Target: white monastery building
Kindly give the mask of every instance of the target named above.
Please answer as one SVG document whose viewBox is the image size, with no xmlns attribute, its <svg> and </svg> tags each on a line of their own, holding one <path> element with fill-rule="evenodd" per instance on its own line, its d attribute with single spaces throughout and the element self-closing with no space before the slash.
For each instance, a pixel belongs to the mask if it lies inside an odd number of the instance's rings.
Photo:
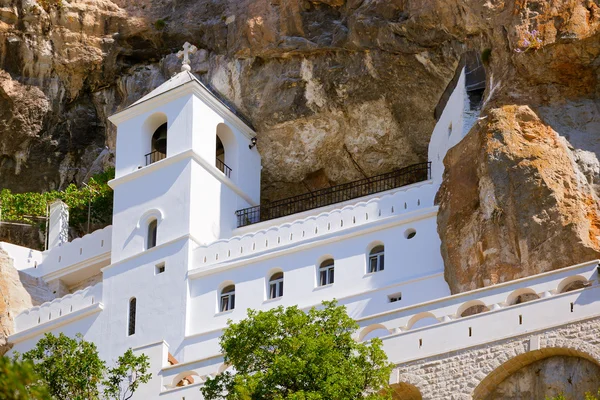
<svg viewBox="0 0 600 400">
<path fill-rule="evenodd" d="M 361 341 L 380 336 L 390 360 L 397 365 L 390 382 L 408 398 L 451 399 L 437 383 L 421 374 L 418 366 L 428 360 L 437 360 L 500 343 L 524 343 L 515 354 L 539 351 L 549 345 L 544 332 L 599 317 L 600 310 L 593 304 L 600 295 L 596 261 L 452 296 L 446 282 L 436 222 L 438 208 L 433 202 L 442 179 L 443 159 L 448 149 L 460 141 L 468 129 L 463 126 L 467 98 L 464 69 L 460 72 L 430 140 L 428 163 L 402 167 L 391 173 L 260 206 L 261 159 L 252 127 L 196 78 L 184 60 L 182 71 L 146 96 L 109 119 L 117 126 L 116 177 L 109 184 L 114 190 L 113 225 L 67 243 L 68 211 L 60 202 L 51 206 L 49 249 L 42 252 L 0 242 L 20 271 L 45 280 L 60 297 L 15 317 L 15 333 L 8 338 L 15 352 L 30 350 L 46 332 L 82 335 L 97 344 L 101 357 L 110 363 L 130 347 L 149 356 L 153 378 L 135 394 L 134 399 L 202 400 L 199 388 L 206 379 L 226 370 L 217 341 L 228 320 L 244 319 L 248 308 L 260 310 L 293 305 L 306 309 L 335 298 L 361 326 L 355 339 Z M 453 398 L 482 398 L 490 381 L 486 378 L 497 368 L 503 368 L 501 356 L 480 372 L 454 378 Z M 573 352 L 586 350 L 580 345 Z"/>
</svg>

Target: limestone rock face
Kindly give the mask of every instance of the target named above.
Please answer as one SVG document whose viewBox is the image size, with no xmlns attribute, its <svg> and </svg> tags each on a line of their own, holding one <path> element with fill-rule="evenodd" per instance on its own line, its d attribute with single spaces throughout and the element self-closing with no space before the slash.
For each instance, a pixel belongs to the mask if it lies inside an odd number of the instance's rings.
<svg viewBox="0 0 600 400">
<path fill-rule="evenodd" d="M 555 356 L 535 362 L 521 369 L 501 382 L 487 398 L 487 400 L 514 400 L 527 398 L 532 399 L 542 399 L 551 398 L 563 394 L 567 399 L 584 400 L 586 392 L 596 394 L 600 385 L 600 367 L 586 359 L 575 357 Z"/>
<path fill-rule="evenodd" d="M 440 204 L 439 231 L 442 238 L 442 251 L 446 264 L 446 279 L 454 292 L 460 292 L 539 273 L 596 258 L 600 255 L 600 211 L 598 197 L 593 184 L 578 165 L 576 153 L 566 140 L 541 120 L 529 107 L 510 105 L 490 109 L 486 116 L 460 144 L 451 150 L 445 159 L 447 168 L 443 185 L 437 197 Z"/>
<path fill-rule="evenodd" d="M 14 332 L 13 319 L 21 312 L 27 309 L 41 304 L 54 298 L 52 293 L 41 279 L 31 277 L 27 274 L 18 271 L 13 265 L 13 260 L 2 250 L 0 250 L 0 356 L 10 349 L 6 341 L 7 337 Z"/>
</svg>

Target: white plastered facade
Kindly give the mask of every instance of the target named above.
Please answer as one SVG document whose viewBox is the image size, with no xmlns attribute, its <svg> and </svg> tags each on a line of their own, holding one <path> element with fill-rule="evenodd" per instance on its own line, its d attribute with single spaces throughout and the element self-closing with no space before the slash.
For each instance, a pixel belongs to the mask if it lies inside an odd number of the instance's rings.
<svg viewBox="0 0 600 400">
<path fill-rule="evenodd" d="M 41 253 L 1 242 L 0 246 L 14 258 L 16 267 L 25 273 L 71 287 L 101 273 L 101 282 L 21 313 L 15 320 L 15 333 L 8 338 L 18 352 L 28 351 L 45 332 L 79 334 L 96 343 L 102 357 L 110 362 L 130 347 L 150 356 L 153 380 L 139 389 L 135 399 L 202 399 L 199 389 L 205 379 L 225 370 L 217 341 L 228 319 L 239 320 L 245 316 L 247 308 L 264 310 L 281 305 L 297 305 L 305 309 L 336 298 L 360 324 L 357 341 L 381 335 L 391 360 L 397 364 L 474 344 L 471 336 L 462 335 L 467 328 L 477 334 L 478 342 L 502 339 L 513 332 L 495 324 L 493 315 L 523 313 L 539 330 L 549 324 L 543 313 L 556 302 L 572 302 L 565 294 L 554 298 L 563 279 L 597 280 L 596 262 L 452 297 L 445 281 L 436 222 L 437 208 L 433 201 L 442 179 L 444 154 L 463 136 L 464 71 L 433 132 L 429 150 L 432 171 L 428 180 L 333 205 L 238 228 L 235 211 L 260 204 L 260 156 L 256 147 L 250 146 L 255 133 L 223 103 L 218 100 L 191 74 L 185 70 L 127 109 L 110 118 L 117 127 L 116 177 L 110 183 L 114 190 L 114 225 Z M 146 165 L 145 155 L 151 151 L 152 133 L 166 121 L 168 136 L 166 158 Z M 541 299 L 510 310 L 509 294 L 525 288 L 539 294 Z M 327 258 L 334 259 L 335 283 L 319 287 L 318 267 Z M 369 273 L 368 254 L 377 245 L 384 245 L 385 269 Z M 225 163 L 232 169 L 229 177 L 214 165 L 217 133 L 225 148 Z M 235 308 L 220 312 L 220 290 L 235 284 Z M 284 296 L 269 300 L 269 277 L 283 272 Z M 458 308 L 481 303 L 491 311 L 482 315 L 461 319 Z M 136 298 L 135 334 L 129 335 L 129 302 Z M 153 220 L 157 225 L 156 246 L 148 249 L 148 225 Z M 577 319 L 594 312 L 592 307 L 577 307 Z M 173 366 L 168 362 L 169 353 L 179 362 Z M 575 315 L 565 311 L 564 322 Z M 178 386 L 186 376 L 187 386 Z"/>
</svg>

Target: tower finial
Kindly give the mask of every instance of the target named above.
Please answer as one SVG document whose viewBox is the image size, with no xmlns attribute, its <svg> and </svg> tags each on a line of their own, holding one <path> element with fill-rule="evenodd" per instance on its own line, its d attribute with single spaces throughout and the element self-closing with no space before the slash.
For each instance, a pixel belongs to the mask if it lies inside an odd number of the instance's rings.
<svg viewBox="0 0 600 400">
<path fill-rule="evenodd" d="M 181 71 L 191 71 L 189 55 L 193 54 L 197 51 L 197 47 L 193 45 L 192 46 L 189 42 L 185 42 L 183 46 L 183 50 L 178 52 L 176 57 L 183 58 L 182 63 Z"/>
</svg>

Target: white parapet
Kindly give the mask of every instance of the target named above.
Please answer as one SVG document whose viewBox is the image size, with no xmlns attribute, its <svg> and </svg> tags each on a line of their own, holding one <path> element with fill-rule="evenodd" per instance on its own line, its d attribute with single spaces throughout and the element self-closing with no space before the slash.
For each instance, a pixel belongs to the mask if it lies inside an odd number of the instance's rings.
<svg viewBox="0 0 600 400">
<path fill-rule="evenodd" d="M 104 264 L 110 263 L 111 242 L 112 234 L 112 226 L 109 226 L 95 231 L 80 238 L 75 239 L 58 247 L 53 248 L 43 252 L 43 260 L 39 268 L 39 274 L 46 278 L 55 279 L 48 275 L 57 274 L 72 267 L 77 265 L 94 264 L 98 263 L 100 258 L 104 259 Z"/>
<path fill-rule="evenodd" d="M 425 181 L 408 186 L 349 201 L 287 217 L 276 219 L 238 229 L 238 233 L 247 232 L 230 239 L 217 241 L 205 246 L 199 246 L 194 252 L 194 261 L 191 265 L 192 268 L 203 268 L 208 266 L 286 247 L 292 245 L 296 245 L 304 241 L 336 234 L 388 218 L 403 215 L 409 217 L 411 213 L 419 212 L 434 207 L 434 200 L 437 187 L 432 181 Z"/>
<path fill-rule="evenodd" d="M 53 327 L 58 325 L 62 322 L 68 322 L 70 316 L 88 309 L 97 308 L 97 306 L 102 304 L 102 283 L 97 284 L 68 295 L 29 309 L 24 311 L 17 316 L 14 321 L 15 329 L 15 334 L 8 339 L 13 342 L 18 338 L 17 335 L 26 331 L 36 328 Z M 36 333 L 40 333 L 39 329 L 35 329 Z"/>
<path fill-rule="evenodd" d="M 551 328 L 587 318 L 597 317 L 600 313 L 596 305 L 600 297 L 600 286 L 598 282 L 598 260 L 586 263 L 452 296 L 365 318 L 359 321 L 361 328 L 356 336 L 357 340 L 368 340 L 373 337 L 381 337 L 390 361 L 397 364 L 450 352 L 468 347 L 492 342 L 510 337 Z"/>
</svg>

